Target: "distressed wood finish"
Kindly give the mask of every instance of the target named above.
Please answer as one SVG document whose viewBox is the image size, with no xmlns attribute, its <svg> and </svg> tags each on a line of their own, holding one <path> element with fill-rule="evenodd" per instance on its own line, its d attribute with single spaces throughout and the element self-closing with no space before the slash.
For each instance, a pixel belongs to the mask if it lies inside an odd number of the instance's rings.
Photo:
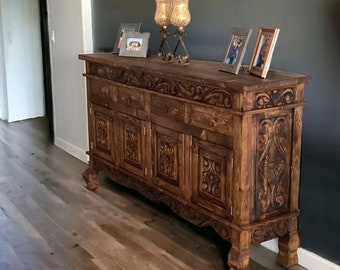
<svg viewBox="0 0 340 270">
<path fill-rule="evenodd" d="M 98 187 L 98 171 L 104 171 L 111 179 L 137 191 L 153 201 L 166 204 L 176 213 L 198 226 L 211 226 L 223 239 L 231 242 L 232 246 L 228 258 L 230 269 L 247 270 L 249 265 L 249 244 L 256 244 L 278 237 L 280 250 L 277 261 L 287 267 L 297 264 L 297 249 L 299 245 L 297 222 L 299 214 L 298 204 L 303 98 L 304 84 L 310 80 L 308 76 L 279 71 L 270 71 L 266 80 L 250 75 L 244 71 L 237 76 L 218 71 L 218 63 L 194 60 L 186 67 L 160 63 L 157 58 L 139 59 L 124 58 L 109 54 L 79 55 L 86 63 L 87 92 L 88 96 L 90 155 L 89 169 L 83 174 L 88 189 L 93 190 Z"/>
</svg>

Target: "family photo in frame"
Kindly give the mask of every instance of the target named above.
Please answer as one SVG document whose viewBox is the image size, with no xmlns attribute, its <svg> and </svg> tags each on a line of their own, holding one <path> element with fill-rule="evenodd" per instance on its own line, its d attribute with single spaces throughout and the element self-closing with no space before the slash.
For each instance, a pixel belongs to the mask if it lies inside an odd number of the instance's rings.
<svg viewBox="0 0 340 270">
<path fill-rule="evenodd" d="M 119 56 L 140 57 L 147 57 L 148 49 L 148 43 L 150 35 L 149 31 L 144 33 L 134 32 L 124 32 L 122 36 L 121 45 L 119 52 Z"/>
<path fill-rule="evenodd" d="M 255 46 L 249 67 L 249 73 L 253 74 L 262 78 L 266 78 L 270 65 L 273 53 L 280 30 L 277 28 L 260 28 Z"/>
<path fill-rule="evenodd" d="M 232 28 L 222 60 L 220 64 L 220 70 L 223 71 L 238 74 L 240 68 L 242 63 L 248 42 L 252 32 L 252 29 L 248 28 L 242 29 L 236 28 Z"/>
</svg>

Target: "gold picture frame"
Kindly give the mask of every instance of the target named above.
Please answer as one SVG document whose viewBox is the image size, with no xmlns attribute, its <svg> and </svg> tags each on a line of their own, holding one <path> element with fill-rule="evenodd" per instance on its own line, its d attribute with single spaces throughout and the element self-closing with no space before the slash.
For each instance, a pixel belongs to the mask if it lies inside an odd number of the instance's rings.
<svg viewBox="0 0 340 270">
<path fill-rule="evenodd" d="M 270 65 L 273 53 L 280 30 L 281 29 L 275 28 L 265 28 L 261 27 L 259 31 L 257 39 L 249 67 L 249 73 L 253 74 L 262 78 L 266 78 Z"/>
<path fill-rule="evenodd" d="M 252 32 L 252 28 L 242 28 L 244 29 L 236 28 L 232 28 L 223 57 L 220 64 L 219 70 L 231 73 L 238 74 L 240 67 L 242 63 L 247 46 Z"/>
</svg>

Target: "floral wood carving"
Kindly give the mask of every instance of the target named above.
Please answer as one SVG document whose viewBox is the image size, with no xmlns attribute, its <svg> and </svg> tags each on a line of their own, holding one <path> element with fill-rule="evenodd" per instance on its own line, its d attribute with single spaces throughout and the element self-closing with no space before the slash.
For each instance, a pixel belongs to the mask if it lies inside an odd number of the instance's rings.
<svg viewBox="0 0 340 270">
<path fill-rule="evenodd" d="M 179 186 L 179 182 L 177 170 L 178 166 L 178 155 L 177 151 L 178 147 L 178 141 L 166 135 L 158 134 L 157 137 L 157 152 L 158 160 L 157 175 L 172 185 Z"/>
<path fill-rule="evenodd" d="M 141 157 L 142 149 L 142 136 L 141 125 L 138 120 L 124 115 L 121 119 L 122 131 L 122 137 L 123 151 L 124 161 L 138 168 L 142 168 L 142 155 Z"/>
<path fill-rule="evenodd" d="M 287 221 L 286 219 L 273 223 L 259 226 L 252 229 L 251 234 L 252 240 L 251 240 L 253 244 L 259 244 L 262 242 L 279 237 L 283 237 L 288 231 Z"/>
<path fill-rule="evenodd" d="M 161 93 L 184 98 L 191 100 L 224 108 L 232 108 L 233 102 L 233 96 L 231 92 L 221 88 L 194 82 L 172 79 L 172 78 L 153 75 L 142 72 L 135 72 L 132 70 L 126 70 L 122 68 L 108 66 L 91 63 L 90 69 L 90 73 L 97 76 L 136 87 L 140 87 Z"/>
<path fill-rule="evenodd" d="M 274 214 L 288 212 L 289 198 L 289 185 L 287 180 L 290 176 L 290 161 L 291 143 L 290 122 L 288 116 L 278 116 L 260 120 L 258 124 L 257 149 L 257 165 L 256 188 L 256 200 L 255 219 L 258 220 Z"/>
<path fill-rule="evenodd" d="M 103 117 L 98 113 L 96 113 L 96 143 L 98 148 L 108 150 L 110 149 L 110 144 L 108 140 L 112 137 L 109 136 L 109 124 L 107 119 L 105 116 Z"/>
<path fill-rule="evenodd" d="M 271 90 L 273 91 L 264 92 L 260 92 L 256 94 L 254 108 L 257 109 L 261 109 L 292 104 L 295 100 L 295 93 L 294 89 L 288 88 L 287 89 Z"/>
</svg>

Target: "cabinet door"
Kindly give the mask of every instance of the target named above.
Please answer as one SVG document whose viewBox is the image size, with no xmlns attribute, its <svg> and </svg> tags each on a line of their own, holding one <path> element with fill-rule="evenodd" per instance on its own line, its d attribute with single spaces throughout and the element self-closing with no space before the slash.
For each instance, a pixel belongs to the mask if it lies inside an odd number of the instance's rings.
<svg viewBox="0 0 340 270">
<path fill-rule="evenodd" d="M 114 143 L 114 137 L 115 137 L 113 125 L 113 115 L 112 111 L 103 107 L 92 104 L 90 106 L 89 129 L 90 127 L 90 150 L 95 154 L 111 162 L 115 160 Z"/>
<path fill-rule="evenodd" d="M 223 217 L 231 215 L 231 191 L 232 177 L 233 153 L 231 149 L 209 142 L 200 140 L 196 138 L 193 138 L 192 169 L 192 185 L 193 189 L 192 198 L 193 202 Z"/>
<path fill-rule="evenodd" d="M 139 119 L 122 113 L 118 113 L 117 118 L 118 136 L 117 141 L 118 151 L 117 155 L 119 156 L 120 164 L 121 167 L 139 176 L 144 177 L 148 175 L 147 162 L 148 151 L 146 141 L 146 122 Z"/>
<path fill-rule="evenodd" d="M 173 193 L 180 195 L 183 193 L 184 183 L 184 134 L 165 128 L 153 124 L 152 128 L 153 162 L 153 174 L 152 181 L 157 185 Z"/>
</svg>

